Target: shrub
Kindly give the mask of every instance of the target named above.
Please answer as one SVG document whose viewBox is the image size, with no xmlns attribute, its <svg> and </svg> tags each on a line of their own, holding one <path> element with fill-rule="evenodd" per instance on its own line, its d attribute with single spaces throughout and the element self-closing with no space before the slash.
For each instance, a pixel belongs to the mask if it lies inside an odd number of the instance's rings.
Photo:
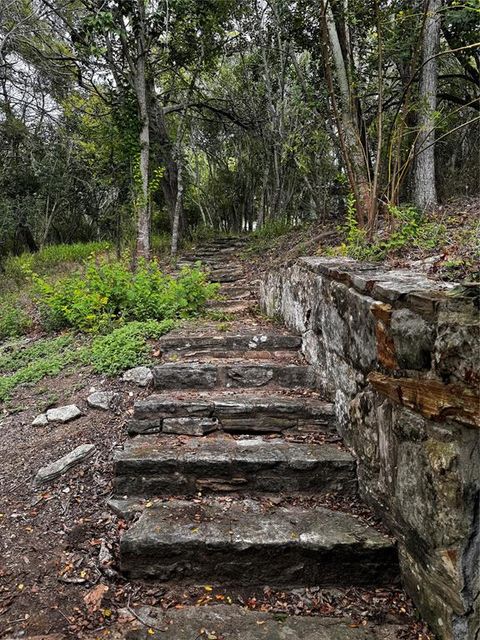
<svg viewBox="0 0 480 640">
<path fill-rule="evenodd" d="M 117 261 L 96 261 L 92 259 L 88 262 L 84 272 L 76 272 L 52 284 L 35 275 L 34 279 L 36 292 L 44 325 L 53 330 L 65 327 L 71 327 L 81 331 L 96 333 L 129 321 L 161 320 L 188 317 L 196 314 L 203 308 L 207 300 L 215 295 L 218 290 L 218 284 L 208 283 L 204 272 L 198 269 L 183 268 L 177 279 L 161 272 L 154 263 L 141 262 L 135 272 L 130 271 L 125 263 Z"/>
<path fill-rule="evenodd" d="M 386 237 L 369 240 L 366 230 L 359 226 L 355 212 L 355 200 L 351 194 L 347 199 L 347 210 L 345 226 L 339 227 L 345 239 L 341 245 L 328 250 L 326 254 L 349 256 L 358 260 L 382 260 L 388 255 L 409 247 L 414 247 L 422 249 L 433 249 L 440 246 L 445 239 L 446 231 L 445 225 L 427 221 L 414 207 L 408 206 L 401 207 L 389 206 L 388 211 L 393 223 L 394 229 Z"/>
<path fill-rule="evenodd" d="M 88 357 L 96 372 L 110 375 L 114 375 L 133 367 L 145 363 L 145 359 L 148 352 L 147 338 L 157 338 L 171 330 L 174 325 L 174 320 L 168 319 L 160 322 L 153 320 L 142 322 L 131 322 L 115 330 L 108 335 L 95 338 Z"/>
<path fill-rule="evenodd" d="M 30 317 L 20 305 L 19 300 L 13 297 L 11 298 L 6 298 L 0 305 L 0 341 L 6 338 L 17 337 L 26 333 L 31 328 L 32 322 Z"/>
</svg>

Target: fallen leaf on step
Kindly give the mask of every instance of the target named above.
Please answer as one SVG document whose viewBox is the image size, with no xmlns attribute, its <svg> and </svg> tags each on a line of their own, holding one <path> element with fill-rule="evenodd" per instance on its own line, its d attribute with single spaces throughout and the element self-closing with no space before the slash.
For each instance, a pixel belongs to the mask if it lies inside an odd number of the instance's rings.
<svg viewBox="0 0 480 640">
<path fill-rule="evenodd" d="M 84 596 L 84 600 L 90 613 L 92 613 L 98 610 L 104 595 L 109 590 L 108 586 L 103 584 L 99 584 L 92 589 Z"/>
</svg>

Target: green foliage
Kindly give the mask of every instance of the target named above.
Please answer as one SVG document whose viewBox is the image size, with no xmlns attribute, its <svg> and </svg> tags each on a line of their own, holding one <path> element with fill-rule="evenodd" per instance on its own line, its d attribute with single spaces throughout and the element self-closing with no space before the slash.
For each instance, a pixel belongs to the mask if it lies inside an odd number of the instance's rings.
<svg viewBox="0 0 480 640">
<path fill-rule="evenodd" d="M 285 219 L 273 219 L 265 222 L 262 226 L 255 230 L 252 234 L 253 238 L 261 239 L 265 239 L 269 240 L 283 235 L 291 230 L 293 226 L 289 220 Z"/>
<path fill-rule="evenodd" d="M 153 233 L 151 239 L 151 248 L 154 255 L 159 256 L 165 256 L 169 254 L 171 245 L 171 236 L 167 233 Z"/>
<path fill-rule="evenodd" d="M 347 203 L 346 220 L 344 226 L 340 227 L 340 231 L 345 235 L 345 241 L 340 246 L 328 252 L 337 255 L 349 256 L 358 260 L 365 260 L 380 259 L 380 253 L 377 247 L 371 245 L 368 241 L 366 230 L 360 227 L 356 216 L 355 201 L 353 194 L 349 194 L 347 198 Z"/>
<path fill-rule="evenodd" d="M 445 281 L 463 281 L 467 280 L 471 282 L 480 282 L 480 271 L 478 268 L 478 259 L 470 258 L 455 258 L 451 259 L 448 259 L 441 263 L 438 273 Z"/>
<path fill-rule="evenodd" d="M 75 343 L 71 335 L 65 335 L 54 338 L 38 340 L 32 343 L 23 342 L 9 343 L 3 346 L 0 350 L 0 402 L 4 402 L 10 398 L 13 390 L 20 385 L 35 383 L 47 376 L 57 375 L 69 365 L 81 362 L 85 355 L 85 346 L 80 342 Z"/>
<path fill-rule="evenodd" d="M 7 338 L 18 337 L 28 332 L 32 325 L 32 321 L 30 317 L 22 307 L 19 302 L 18 297 L 14 296 L 6 296 L 0 303 L 0 340 Z"/>
<path fill-rule="evenodd" d="M 260 227 L 251 233 L 251 241 L 245 251 L 246 254 L 257 254 L 272 248 L 273 242 L 278 238 L 286 234 L 292 230 L 294 226 L 288 219 L 273 219 L 267 221 Z"/>
<path fill-rule="evenodd" d="M 151 319 L 145 322 L 131 322 L 107 335 L 98 337 L 94 339 L 89 357 L 95 371 L 110 375 L 114 375 L 145 362 L 148 351 L 147 339 L 158 338 L 172 329 L 175 321 L 169 319 L 159 322 Z"/>
<path fill-rule="evenodd" d="M 85 271 L 78 271 L 54 283 L 49 282 L 34 274 L 35 289 L 44 324 L 49 329 L 57 329 L 69 327 L 86 332 L 96 333 L 126 322 L 136 320 L 158 320 L 187 317 L 197 314 L 202 310 L 207 300 L 215 295 L 219 285 L 207 282 L 206 274 L 198 269 L 184 268 L 176 279 L 161 272 L 154 263 L 140 262 L 136 271 L 132 272 L 124 262 L 102 260 L 96 261 L 92 259 L 87 263 Z"/>
<path fill-rule="evenodd" d="M 351 193 L 347 200 L 347 207 L 346 222 L 340 229 L 346 239 L 340 246 L 326 251 L 331 255 L 337 255 L 348 256 L 358 260 L 374 261 L 383 259 L 387 256 L 398 252 L 403 249 L 414 248 L 431 250 L 441 246 L 445 239 L 446 233 L 446 226 L 436 222 L 428 221 L 412 206 L 397 207 L 391 206 L 388 209 L 393 228 L 384 238 L 375 237 L 369 241 L 367 231 L 359 226 L 355 212 L 355 201 Z"/>
<path fill-rule="evenodd" d="M 81 243 L 50 245 L 45 247 L 37 253 L 32 253 L 26 252 L 18 256 L 9 256 L 4 262 L 5 279 L 13 281 L 18 284 L 25 282 L 28 277 L 29 272 L 34 271 L 35 273 L 44 274 L 50 272 L 60 265 L 65 265 L 69 263 L 81 263 L 91 256 L 106 252 L 111 248 L 109 242 L 95 242 Z"/>
<path fill-rule="evenodd" d="M 202 224 L 193 228 L 190 233 L 191 242 L 195 244 L 197 243 L 208 242 L 215 239 L 219 237 L 226 237 L 230 234 L 221 233 L 216 229 L 214 227 Z"/>
</svg>

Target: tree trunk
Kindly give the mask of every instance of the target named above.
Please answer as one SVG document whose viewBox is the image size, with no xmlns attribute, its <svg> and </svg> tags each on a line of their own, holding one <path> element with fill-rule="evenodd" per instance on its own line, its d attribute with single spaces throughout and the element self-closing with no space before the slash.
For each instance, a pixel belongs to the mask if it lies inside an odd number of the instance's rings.
<svg viewBox="0 0 480 640">
<path fill-rule="evenodd" d="M 341 117 L 337 122 L 337 126 L 342 129 L 338 134 L 343 137 L 342 154 L 349 173 L 350 186 L 355 196 L 357 215 L 360 224 L 364 225 L 375 206 L 372 200 L 373 196 L 368 164 L 368 158 L 367 153 L 362 144 L 362 137 L 357 117 L 355 103 L 353 98 L 346 64 L 333 13 L 329 4 L 324 3 L 326 34 L 331 52 L 340 91 L 341 105 Z M 328 65 L 327 59 L 324 65 Z"/>
<path fill-rule="evenodd" d="M 147 87 L 144 34 L 144 7 L 143 2 L 139 2 L 140 25 L 137 46 L 137 54 L 135 80 L 135 86 L 140 122 L 140 134 L 139 138 L 140 144 L 140 193 L 137 206 L 137 235 L 135 259 L 142 258 L 150 260 L 150 214 L 149 191 L 149 167 L 150 145 L 150 130 Z"/>
<path fill-rule="evenodd" d="M 171 254 L 174 258 L 177 255 L 180 232 L 180 223 L 182 218 L 183 202 L 183 190 L 184 186 L 183 179 L 183 162 L 179 156 L 177 164 L 178 169 L 177 172 L 177 189 L 176 200 L 174 210 L 172 229 Z"/>
<path fill-rule="evenodd" d="M 437 205 L 437 197 L 435 175 L 435 118 L 437 85 L 438 79 L 437 60 L 434 56 L 438 52 L 441 21 L 441 14 L 442 0 L 427 0 L 427 14 L 425 22 L 423 38 L 423 65 L 421 71 L 419 94 L 420 111 L 419 120 L 419 131 L 416 146 L 416 158 L 414 174 L 414 198 L 416 206 L 423 211 Z"/>
</svg>

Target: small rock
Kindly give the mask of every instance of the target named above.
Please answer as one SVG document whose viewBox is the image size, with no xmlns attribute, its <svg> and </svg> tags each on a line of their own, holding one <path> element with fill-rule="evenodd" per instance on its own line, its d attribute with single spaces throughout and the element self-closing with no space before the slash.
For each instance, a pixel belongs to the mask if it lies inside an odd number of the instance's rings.
<svg viewBox="0 0 480 640">
<path fill-rule="evenodd" d="M 33 420 L 32 425 L 33 426 L 46 426 L 48 423 L 48 419 L 46 413 L 44 413 L 39 415 Z"/>
<path fill-rule="evenodd" d="M 51 409 L 47 410 L 46 415 L 48 422 L 56 422 L 65 423 L 72 420 L 77 418 L 82 415 L 81 411 L 77 406 L 72 404 L 61 407 Z"/>
<path fill-rule="evenodd" d="M 58 460 L 40 469 L 35 478 L 35 484 L 40 485 L 50 481 L 58 477 L 69 470 L 74 466 L 92 455 L 96 447 L 94 444 L 84 444 L 79 446 L 75 449 Z"/>
<path fill-rule="evenodd" d="M 87 397 L 87 403 L 91 408 L 105 410 L 113 409 L 118 403 L 120 396 L 117 392 L 109 392 L 105 391 L 103 392 L 95 392 L 91 394 Z"/>
<path fill-rule="evenodd" d="M 125 372 L 122 377 L 122 380 L 126 382 L 132 382 L 140 386 L 144 387 L 148 385 L 153 378 L 152 371 L 147 367 L 143 366 L 139 366 L 131 369 Z"/>
</svg>

